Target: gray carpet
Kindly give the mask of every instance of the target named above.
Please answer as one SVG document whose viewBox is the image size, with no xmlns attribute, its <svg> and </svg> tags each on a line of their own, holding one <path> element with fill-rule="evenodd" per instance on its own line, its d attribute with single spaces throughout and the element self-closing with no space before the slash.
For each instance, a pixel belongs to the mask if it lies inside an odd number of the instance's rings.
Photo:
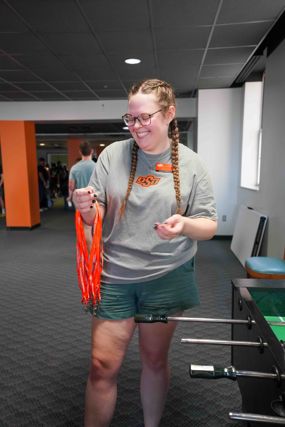
<svg viewBox="0 0 285 427">
<path fill-rule="evenodd" d="M 89 362 L 90 318 L 81 308 L 75 269 L 75 241 L 73 221 L 73 213 L 56 208 L 42 214 L 42 226 L 32 231 L 6 230 L 3 219 L 0 220 L 0 427 L 78 427 L 83 425 L 84 394 Z M 161 427 L 200 427 L 242 426 L 228 419 L 228 411 L 240 409 L 241 401 L 237 384 L 226 380 L 212 381 L 191 379 L 188 374 L 189 363 L 230 365 L 230 350 L 222 347 L 188 345 L 179 343 L 182 337 L 213 338 L 230 339 L 230 325 L 206 325 L 180 322 L 175 334 L 170 355 L 172 370 L 172 380 Z M 196 265 L 202 305 L 185 313 L 190 316 L 213 317 L 231 317 L 231 278 L 245 277 L 243 269 L 230 250 L 230 240 L 213 240 L 208 242 L 200 242 Z M 139 396 L 139 360 L 137 346 L 137 336 L 135 335 L 120 373 L 118 400 L 112 427 L 135 427 L 143 422 Z"/>
</svg>

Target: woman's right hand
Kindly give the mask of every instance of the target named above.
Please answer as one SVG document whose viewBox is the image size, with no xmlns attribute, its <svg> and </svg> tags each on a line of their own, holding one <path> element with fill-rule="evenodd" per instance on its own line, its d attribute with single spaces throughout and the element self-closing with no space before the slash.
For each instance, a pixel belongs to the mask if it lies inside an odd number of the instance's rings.
<svg viewBox="0 0 285 427">
<path fill-rule="evenodd" d="M 94 206 L 95 200 L 96 202 L 96 197 L 94 188 L 90 186 L 84 188 L 78 189 L 73 192 L 73 196 L 72 199 L 76 209 L 82 214 L 88 214 L 92 213 L 93 209 L 95 212 Z"/>
</svg>

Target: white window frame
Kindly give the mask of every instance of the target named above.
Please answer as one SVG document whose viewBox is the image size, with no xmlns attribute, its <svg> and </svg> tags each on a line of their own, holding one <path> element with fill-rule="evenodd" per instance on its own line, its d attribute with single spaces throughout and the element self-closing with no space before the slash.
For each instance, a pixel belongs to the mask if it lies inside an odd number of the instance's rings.
<svg viewBox="0 0 285 427">
<path fill-rule="evenodd" d="M 263 94 L 263 81 L 256 82 L 246 82 L 244 88 L 244 98 L 243 119 L 242 140 L 241 173 L 240 184 L 242 188 L 245 188 L 258 191 L 260 186 L 260 170 L 261 160 L 262 138 L 262 116 Z"/>
</svg>

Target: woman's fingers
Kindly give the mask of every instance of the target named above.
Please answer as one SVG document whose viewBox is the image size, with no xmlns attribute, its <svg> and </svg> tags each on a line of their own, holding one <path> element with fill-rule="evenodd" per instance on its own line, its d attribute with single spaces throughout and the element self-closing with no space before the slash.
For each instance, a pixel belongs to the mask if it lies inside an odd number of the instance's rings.
<svg viewBox="0 0 285 427">
<path fill-rule="evenodd" d="M 74 201 L 76 207 L 80 212 L 85 213 L 89 211 L 91 209 L 93 209 L 94 204 L 96 201 L 96 195 L 94 189 L 94 188 L 89 186 L 89 187 L 78 189 L 74 191 L 73 201 Z"/>
</svg>

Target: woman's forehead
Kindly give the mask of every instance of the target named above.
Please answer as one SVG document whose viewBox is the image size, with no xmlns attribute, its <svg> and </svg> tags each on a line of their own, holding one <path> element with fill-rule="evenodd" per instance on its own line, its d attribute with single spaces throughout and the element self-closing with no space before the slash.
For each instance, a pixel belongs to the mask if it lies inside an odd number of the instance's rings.
<svg viewBox="0 0 285 427">
<path fill-rule="evenodd" d="M 140 92 L 130 97 L 128 107 L 129 105 L 129 110 L 132 109 L 143 109 L 147 108 L 148 109 L 152 107 L 156 107 L 159 105 L 158 102 L 156 95 L 154 93 L 146 94 Z"/>
</svg>

